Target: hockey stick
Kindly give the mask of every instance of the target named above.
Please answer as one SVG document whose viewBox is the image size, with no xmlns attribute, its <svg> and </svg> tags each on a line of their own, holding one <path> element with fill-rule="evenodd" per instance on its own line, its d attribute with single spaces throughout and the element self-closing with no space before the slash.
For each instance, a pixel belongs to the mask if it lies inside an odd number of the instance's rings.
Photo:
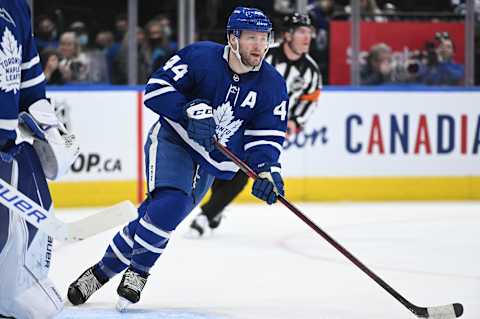
<svg viewBox="0 0 480 319">
<path fill-rule="evenodd" d="M 0 203 L 9 209 L 18 214 L 34 226 L 49 235 L 57 239 L 64 241 L 80 241 L 112 228 L 123 224 L 137 217 L 137 211 L 133 204 L 129 201 L 124 201 L 117 204 L 78 221 L 74 222 L 66 223 L 58 219 L 51 210 L 47 211 L 34 201 L 4 180 L 0 178 Z"/>
<path fill-rule="evenodd" d="M 395 298 L 419 318 L 446 319 L 451 319 L 459 317 L 463 314 L 463 306 L 459 303 L 450 304 L 442 306 L 426 307 L 420 307 L 413 304 L 406 299 L 366 266 L 345 248 L 324 231 L 306 216 L 301 211 L 288 201 L 285 197 L 278 195 L 277 199 L 292 212 L 332 245 L 336 249 L 341 253 L 366 274 Z M 245 174 L 254 180 L 258 178 L 258 176 L 250 167 L 224 146 L 217 141 L 215 141 L 216 147 L 228 158 L 238 165 Z"/>
</svg>

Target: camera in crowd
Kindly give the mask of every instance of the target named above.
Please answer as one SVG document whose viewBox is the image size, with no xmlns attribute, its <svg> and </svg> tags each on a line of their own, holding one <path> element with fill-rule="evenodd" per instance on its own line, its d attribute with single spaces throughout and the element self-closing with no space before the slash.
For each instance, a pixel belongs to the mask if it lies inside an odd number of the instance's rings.
<svg viewBox="0 0 480 319">
<path fill-rule="evenodd" d="M 432 40 L 426 41 L 423 49 L 421 50 L 414 51 L 406 65 L 406 69 L 409 74 L 413 75 L 417 75 L 423 65 L 429 67 L 436 66 L 439 62 L 439 56 L 437 50 L 438 43 L 440 43 L 445 40 L 450 40 L 449 32 L 436 32 L 435 36 Z"/>
</svg>

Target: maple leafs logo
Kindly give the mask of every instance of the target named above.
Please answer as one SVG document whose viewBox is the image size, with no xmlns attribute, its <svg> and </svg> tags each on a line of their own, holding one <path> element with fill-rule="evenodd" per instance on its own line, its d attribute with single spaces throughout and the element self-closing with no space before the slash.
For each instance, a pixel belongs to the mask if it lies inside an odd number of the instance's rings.
<svg viewBox="0 0 480 319">
<path fill-rule="evenodd" d="M 234 120 L 233 111 L 229 101 L 227 101 L 214 110 L 214 118 L 217 126 L 216 133 L 219 143 L 225 146 L 231 136 L 239 129 L 243 122 L 243 120 Z"/>
<path fill-rule="evenodd" d="M 0 44 L 0 89 L 6 92 L 12 91 L 13 89 L 14 94 L 20 89 L 21 69 L 22 47 L 21 45 L 19 46 L 12 32 L 6 26 Z"/>
</svg>

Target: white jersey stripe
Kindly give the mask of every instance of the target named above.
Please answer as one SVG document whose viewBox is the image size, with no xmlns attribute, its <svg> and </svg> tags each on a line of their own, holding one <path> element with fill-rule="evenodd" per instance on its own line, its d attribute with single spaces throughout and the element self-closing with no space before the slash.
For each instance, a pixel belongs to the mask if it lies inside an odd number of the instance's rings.
<svg viewBox="0 0 480 319">
<path fill-rule="evenodd" d="M 203 146 L 194 141 L 189 138 L 187 133 L 183 127 L 179 124 L 165 117 L 163 117 L 173 128 L 184 141 L 191 147 L 200 155 L 210 164 L 219 170 L 233 172 L 237 172 L 239 168 L 236 164 L 230 161 L 220 162 L 213 160 Z"/>
<path fill-rule="evenodd" d="M 170 92 L 177 91 L 171 86 L 167 86 L 156 90 L 154 90 L 144 95 L 144 101 L 145 101 L 154 97 Z"/>
<path fill-rule="evenodd" d="M 172 85 L 168 82 L 162 79 L 150 78 L 148 82 L 147 81 L 147 85 L 152 84 L 159 84 L 163 85 L 170 86 Z"/>
<path fill-rule="evenodd" d="M 157 152 L 158 141 L 157 136 L 161 126 L 160 122 L 157 122 L 154 127 L 150 136 L 151 142 L 151 144 L 149 150 L 148 173 L 148 189 L 149 191 L 153 191 L 155 187 L 156 164 L 156 160 Z"/>
<path fill-rule="evenodd" d="M 277 148 L 281 153 L 283 149 L 281 144 L 275 142 L 267 141 L 254 141 L 256 142 L 252 142 L 245 144 L 244 149 L 245 151 L 253 147 L 264 145 L 270 145 L 276 148 Z"/>
<path fill-rule="evenodd" d="M 43 71 L 40 75 L 32 79 L 26 81 L 22 81 L 20 85 L 20 89 L 23 89 L 35 86 L 36 85 L 43 82 L 45 79 L 45 78 Z"/>
<path fill-rule="evenodd" d="M 29 61 L 21 64 L 21 68 L 22 70 L 26 70 L 31 68 L 40 62 L 40 59 L 38 55 L 37 55 Z"/>
<path fill-rule="evenodd" d="M 134 239 L 135 241 L 136 242 L 145 248 L 152 252 L 160 254 L 164 251 L 164 249 L 155 247 L 144 240 L 137 234 L 136 234 Z"/>
<path fill-rule="evenodd" d="M 245 130 L 244 135 L 249 136 L 272 136 L 285 137 L 285 133 L 286 134 L 284 131 L 276 130 Z"/>
<path fill-rule="evenodd" d="M 18 119 L 13 119 L 9 120 L 5 119 L 0 119 L 0 129 L 9 130 L 13 130 L 17 128 L 18 126 Z"/>
<path fill-rule="evenodd" d="M 168 239 L 170 238 L 170 232 L 167 232 L 149 223 L 142 218 L 141 220 L 140 218 L 140 223 L 144 228 L 161 237 Z"/>
<path fill-rule="evenodd" d="M 112 250 L 120 261 L 127 266 L 131 265 L 130 264 L 130 261 L 122 254 L 116 246 L 112 239 L 112 243 L 111 241 L 110 246 L 112 249 Z"/>
</svg>

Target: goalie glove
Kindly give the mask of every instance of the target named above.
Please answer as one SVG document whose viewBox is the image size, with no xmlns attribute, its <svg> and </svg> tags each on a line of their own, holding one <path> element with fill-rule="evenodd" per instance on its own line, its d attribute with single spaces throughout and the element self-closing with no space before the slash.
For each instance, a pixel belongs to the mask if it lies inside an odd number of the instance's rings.
<svg viewBox="0 0 480 319">
<path fill-rule="evenodd" d="M 19 123 L 20 139 L 31 143 L 36 151 L 39 158 L 46 177 L 51 180 L 55 180 L 66 173 L 79 154 L 79 148 L 75 136 L 66 130 L 64 126 L 59 122 L 56 116 L 52 105 L 46 100 L 40 100 L 29 106 L 29 113 L 25 112 L 20 113 L 19 118 Z"/>
<path fill-rule="evenodd" d="M 281 167 L 279 163 L 263 163 L 257 166 L 256 173 L 258 174 L 258 178 L 254 182 L 252 189 L 252 194 L 258 198 L 266 202 L 270 205 L 276 202 L 277 198 L 277 195 L 284 195 L 284 184 L 283 180 L 281 176 Z"/>
</svg>

